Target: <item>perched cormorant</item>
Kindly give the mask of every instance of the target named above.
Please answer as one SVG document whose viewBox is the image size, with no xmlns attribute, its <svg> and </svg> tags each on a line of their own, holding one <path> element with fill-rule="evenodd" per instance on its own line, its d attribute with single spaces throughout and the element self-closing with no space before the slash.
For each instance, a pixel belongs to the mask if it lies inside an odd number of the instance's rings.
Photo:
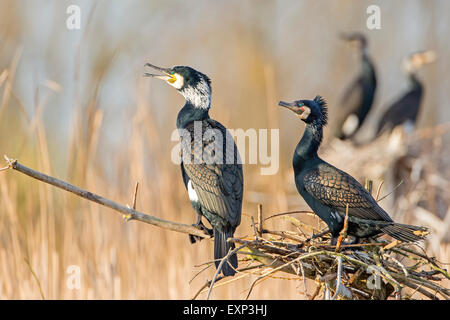
<svg viewBox="0 0 450 320">
<path fill-rule="evenodd" d="M 214 257 L 217 269 L 221 259 L 226 256 L 230 249 L 234 249 L 234 244 L 227 242 L 228 238 L 232 237 L 236 228 L 240 223 L 243 194 L 243 175 L 242 166 L 237 148 L 232 137 L 221 123 L 210 118 L 209 111 L 211 104 L 211 89 L 210 80 L 206 75 L 187 66 L 176 66 L 172 68 L 160 68 L 148 63 L 146 65 L 158 71 L 163 74 L 156 74 L 146 73 L 145 75 L 163 80 L 178 90 L 184 97 L 186 101 L 183 107 L 178 114 L 176 124 L 181 137 L 181 149 L 182 153 L 181 174 L 191 203 L 198 216 L 195 226 L 206 231 L 212 235 L 210 230 L 202 223 L 202 215 L 206 218 L 213 227 L 214 243 Z M 237 254 L 232 254 L 221 270 L 224 276 L 233 276 L 238 265 Z M 195 242 L 195 238 L 190 236 L 191 243 Z"/>
<path fill-rule="evenodd" d="M 361 59 L 361 69 L 359 75 L 350 85 L 346 90 L 340 102 L 340 111 L 337 117 L 334 135 L 341 139 L 349 139 L 353 137 L 362 125 L 368 114 L 373 104 L 377 85 L 376 73 L 373 63 L 368 55 L 367 42 L 367 38 L 360 33 L 341 34 L 342 39 L 348 42 L 359 51 Z"/>
<path fill-rule="evenodd" d="M 322 97 L 318 96 L 311 100 L 300 100 L 289 103 L 280 101 L 278 105 L 290 109 L 302 120 L 307 124 L 303 135 L 295 150 L 293 158 L 293 164 L 296 186 L 300 194 L 311 208 L 328 226 L 332 236 L 331 243 L 335 244 L 340 231 L 342 230 L 346 212 L 346 208 L 348 204 L 348 234 L 355 237 L 355 244 L 362 238 L 370 237 L 381 233 L 385 233 L 400 241 L 410 242 L 423 239 L 425 228 L 395 223 L 389 216 L 377 203 L 370 193 L 356 180 L 348 174 L 327 163 L 318 156 L 317 152 L 322 140 L 323 128 L 327 123 L 327 108 L 326 103 Z"/>
<path fill-rule="evenodd" d="M 417 119 L 424 90 L 423 85 L 417 77 L 417 72 L 426 64 L 432 63 L 435 59 L 435 53 L 432 51 L 414 53 L 405 58 L 403 64 L 404 69 L 408 76 L 410 84 L 409 90 L 396 101 L 385 111 L 378 124 L 376 136 L 380 135 L 384 131 L 390 131 L 396 126 L 409 123 L 413 128 Z"/>
</svg>

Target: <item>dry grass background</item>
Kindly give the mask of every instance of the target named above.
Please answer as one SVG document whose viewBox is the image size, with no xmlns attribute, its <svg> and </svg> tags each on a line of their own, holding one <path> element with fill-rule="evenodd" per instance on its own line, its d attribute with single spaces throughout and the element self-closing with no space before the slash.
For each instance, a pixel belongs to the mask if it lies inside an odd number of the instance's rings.
<svg viewBox="0 0 450 320">
<path fill-rule="evenodd" d="M 178 167 L 170 162 L 170 135 L 175 127 L 175 116 L 183 100 L 173 89 L 141 78 L 145 61 L 165 66 L 188 64 L 208 74 L 213 80 L 213 103 L 212 116 L 231 128 L 280 128 L 280 170 L 276 176 L 260 176 L 258 165 L 245 165 L 245 192 L 244 215 L 237 236 L 251 234 L 249 215 L 256 215 L 256 203 L 262 201 L 266 214 L 307 208 L 295 191 L 290 160 L 303 126 L 290 115 L 276 110 L 277 99 L 309 98 L 320 92 L 329 101 L 331 116 L 338 111 L 336 101 L 356 70 L 349 50 L 335 39 L 338 31 L 365 30 L 365 7 L 374 2 L 355 1 L 318 3 L 313 1 L 244 2 L 198 2 L 195 8 L 182 1 L 97 1 L 14 1 L 0 0 L 0 153 L 19 159 L 25 165 L 68 181 L 121 203 L 130 203 L 135 182 L 140 181 L 137 209 L 170 220 L 192 224 L 195 218 L 182 183 Z M 190 283 L 190 279 L 199 269 L 193 266 L 211 260 L 213 248 L 209 240 L 191 246 L 186 236 L 134 222 L 126 223 L 108 210 L 13 172 L 1 172 L 0 177 L 0 299 L 40 299 L 42 294 L 47 299 L 123 299 L 190 298 L 214 273 L 211 269 Z M 394 4 L 378 1 L 383 10 L 383 29 L 369 33 L 371 50 L 378 67 L 381 82 L 375 112 L 371 119 L 406 86 L 399 65 L 402 57 L 412 51 L 427 48 L 435 49 L 440 59 L 420 74 L 428 86 L 420 126 L 426 126 L 450 120 L 448 104 L 450 44 L 447 39 L 449 3 L 444 1 L 399 1 Z M 252 294 L 253 299 L 302 299 L 303 283 L 275 278 L 257 285 Z M 384 178 L 358 169 L 336 149 L 328 148 L 326 159 L 362 179 L 367 177 L 378 181 Z M 244 298 L 252 277 L 213 290 L 213 298 Z M 77 2 L 82 8 L 82 30 L 70 31 L 65 28 L 66 6 Z M 66 285 L 70 265 L 80 266 L 81 290 L 69 290 Z M 448 243 L 433 251 L 440 260 L 449 261 Z M 277 221 L 268 224 L 271 229 L 289 229 L 289 224 Z M 434 214 L 442 217 L 449 209 L 438 206 Z M 348 156 L 356 160 L 358 149 L 349 148 Z M 401 218 L 414 223 L 414 217 Z"/>
</svg>

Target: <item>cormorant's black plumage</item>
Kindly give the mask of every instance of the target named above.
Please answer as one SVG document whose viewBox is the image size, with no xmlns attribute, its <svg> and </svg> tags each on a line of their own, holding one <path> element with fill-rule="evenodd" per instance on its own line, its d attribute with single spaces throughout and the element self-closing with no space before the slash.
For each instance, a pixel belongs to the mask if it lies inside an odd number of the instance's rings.
<svg viewBox="0 0 450 320">
<path fill-rule="evenodd" d="M 363 34 L 357 33 L 353 33 L 343 36 L 344 40 L 358 44 L 358 49 L 361 55 L 361 69 L 358 76 L 349 86 L 346 90 L 340 102 L 340 110 L 336 119 L 335 136 L 341 139 L 349 139 L 353 137 L 362 125 L 372 107 L 377 86 L 377 81 L 375 68 L 373 63 L 367 52 L 367 39 Z"/>
<path fill-rule="evenodd" d="M 149 65 L 165 74 L 162 76 L 147 74 L 147 75 L 161 78 L 179 90 L 187 101 L 177 115 L 177 125 L 181 138 L 181 148 L 182 154 L 181 173 L 192 205 L 198 216 L 195 226 L 208 231 L 214 238 L 214 256 L 216 267 L 220 265 L 220 260 L 228 254 L 229 250 L 234 248 L 234 244 L 227 241 L 233 235 L 236 228 L 240 223 L 243 194 L 243 175 L 242 166 L 237 148 L 232 137 L 221 123 L 210 118 L 209 113 L 211 101 L 211 90 L 210 79 L 205 75 L 187 66 L 179 66 L 168 69 L 164 69 Z M 221 272 L 226 276 L 233 276 L 238 265 L 237 255 L 233 253 L 223 265 Z M 201 221 L 202 216 L 206 218 L 213 227 L 212 231 L 207 229 Z M 190 236 L 191 242 L 195 242 L 195 237 Z"/>
<path fill-rule="evenodd" d="M 360 183 L 348 174 L 338 169 L 320 158 L 317 153 L 319 147 L 322 140 L 323 128 L 327 122 L 327 108 L 324 100 L 319 96 L 312 100 L 299 100 L 292 103 L 280 102 L 280 106 L 287 107 L 293 111 L 307 124 L 303 135 L 295 150 L 293 158 L 293 164 L 296 186 L 300 194 L 315 213 L 327 224 L 332 235 L 332 243 L 334 243 L 342 229 L 347 205 L 349 218 L 348 234 L 358 239 L 369 237 L 382 233 L 387 234 L 399 240 L 408 242 L 423 239 L 418 231 L 425 231 L 425 228 L 395 223 L 370 194 Z"/>
</svg>

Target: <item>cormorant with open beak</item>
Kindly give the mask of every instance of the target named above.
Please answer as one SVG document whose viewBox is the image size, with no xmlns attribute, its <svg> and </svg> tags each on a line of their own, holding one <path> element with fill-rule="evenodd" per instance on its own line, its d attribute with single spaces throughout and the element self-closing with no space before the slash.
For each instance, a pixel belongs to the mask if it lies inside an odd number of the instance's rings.
<svg viewBox="0 0 450 320">
<path fill-rule="evenodd" d="M 279 105 L 287 108 L 294 112 L 306 125 L 304 133 L 294 152 L 293 161 L 294 174 L 297 190 L 314 212 L 327 224 L 332 236 L 331 245 L 335 244 L 341 230 L 342 230 L 346 213 L 346 208 L 348 204 L 348 228 L 347 233 L 355 238 L 354 243 L 358 242 L 360 238 L 365 238 L 384 233 L 396 239 L 407 242 L 413 242 L 423 239 L 426 234 L 426 228 L 395 223 L 384 210 L 380 207 L 372 196 L 356 179 L 321 159 L 317 153 L 322 140 L 323 128 L 327 123 L 327 107 L 325 101 L 322 97 L 318 96 L 311 100 L 300 100 L 289 103 L 280 101 Z"/>
<path fill-rule="evenodd" d="M 396 101 L 389 107 L 386 110 L 380 120 L 377 127 L 376 136 L 380 135 L 382 132 L 391 130 L 396 126 L 403 124 L 410 124 L 413 129 L 415 125 L 419 114 L 424 88 L 422 83 L 417 76 L 418 71 L 425 65 L 434 62 L 436 58 L 434 51 L 425 51 L 423 52 L 417 52 L 410 55 L 403 60 L 403 66 L 410 83 L 410 88 Z"/>
<path fill-rule="evenodd" d="M 233 139 L 224 126 L 217 121 L 210 118 L 209 113 L 211 105 L 211 87 L 210 80 L 206 75 L 187 66 L 176 66 L 172 68 L 160 68 L 149 63 L 145 64 L 158 72 L 158 74 L 146 73 L 145 76 L 161 79 L 178 90 L 180 94 L 184 96 L 186 102 L 178 114 L 176 124 L 181 136 L 181 145 L 182 157 L 181 170 L 183 181 L 188 192 L 190 201 L 197 214 L 197 222 L 193 225 L 212 234 L 210 230 L 202 223 L 202 215 L 206 218 L 213 227 L 214 243 L 214 256 L 216 268 L 220 265 L 220 260 L 228 254 L 229 250 L 234 248 L 234 245 L 226 240 L 233 236 L 236 227 L 240 224 L 243 193 L 243 172 L 239 154 Z M 237 254 L 232 254 L 224 264 L 221 271 L 226 276 L 233 276 L 238 265 Z M 196 238 L 191 235 L 190 239 L 193 244 Z"/>
</svg>

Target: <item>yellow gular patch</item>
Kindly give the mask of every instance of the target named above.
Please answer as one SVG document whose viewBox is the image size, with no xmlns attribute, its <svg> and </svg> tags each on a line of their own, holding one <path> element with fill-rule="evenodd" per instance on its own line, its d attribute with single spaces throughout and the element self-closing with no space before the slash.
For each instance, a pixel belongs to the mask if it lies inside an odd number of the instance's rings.
<svg viewBox="0 0 450 320">
<path fill-rule="evenodd" d="M 170 79 L 166 80 L 170 83 L 172 83 L 176 82 L 177 78 L 176 79 L 175 75 L 172 75 Z"/>
<path fill-rule="evenodd" d="M 180 89 L 183 87 L 184 83 L 184 78 L 180 74 L 176 73 L 172 75 L 172 77 L 168 80 L 167 80 L 169 84 L 176 88 L 176 89 Z"/>
</svg>

